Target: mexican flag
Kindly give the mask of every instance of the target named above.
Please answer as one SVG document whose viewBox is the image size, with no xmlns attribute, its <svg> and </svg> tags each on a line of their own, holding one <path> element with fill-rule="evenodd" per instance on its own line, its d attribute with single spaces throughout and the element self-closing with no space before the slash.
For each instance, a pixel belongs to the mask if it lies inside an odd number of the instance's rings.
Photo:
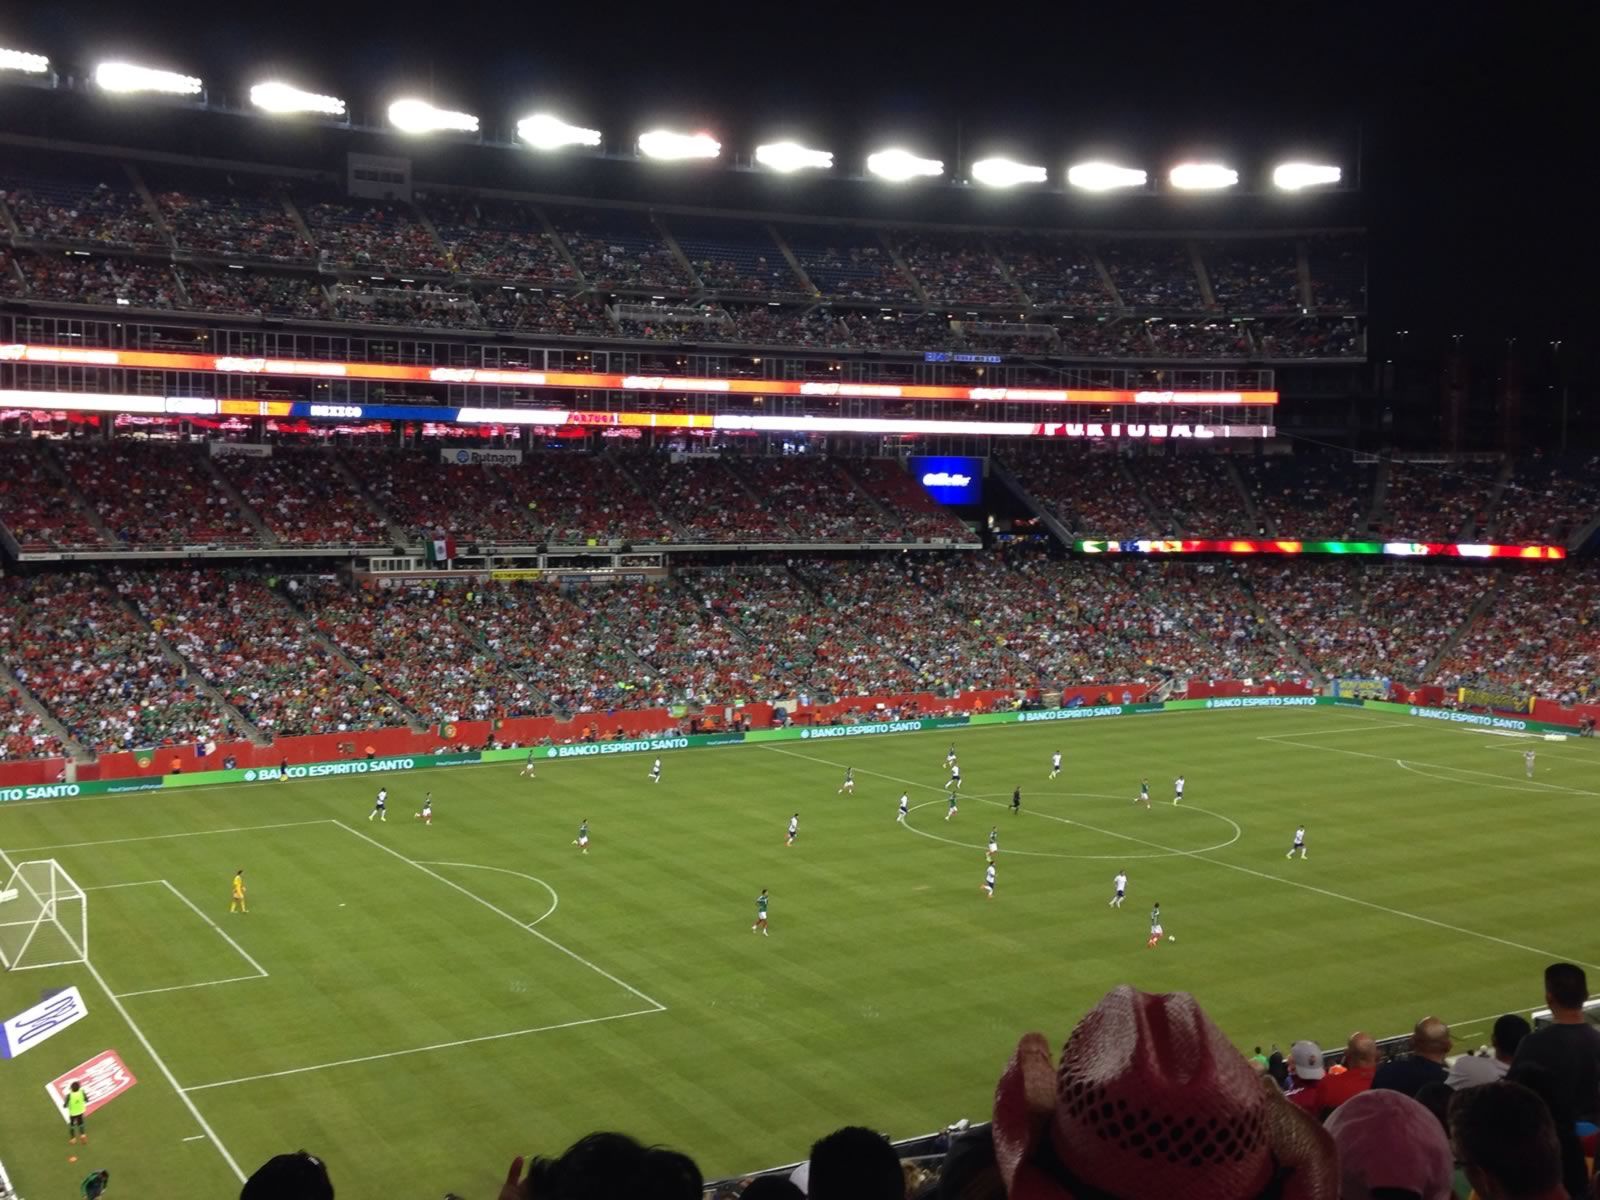
<svg viewBox="0 0 1600 1200">
<path fill-rule="evenodd" d="M 454 538 L 446 536 L 433 538 L 427 545 L 428 560 L 433 563 L 448 563 L 456 556 L 456 543 Z"/>
</svg>

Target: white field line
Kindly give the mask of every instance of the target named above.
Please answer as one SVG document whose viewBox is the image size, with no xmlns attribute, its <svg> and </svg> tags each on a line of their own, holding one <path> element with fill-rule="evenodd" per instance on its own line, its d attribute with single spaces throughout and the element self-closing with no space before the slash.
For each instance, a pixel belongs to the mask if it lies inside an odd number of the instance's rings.
<svg viewBox="0 0 1600 1200">
<path fill-rule="evenodd" d="M 85 966 L 194 1119 L 204 1136 L 208 1138 L 239 1181 L 243 1184 L 247 1177 L 225 1145 L 206 1120 L 196 1105 L 179 1084 L 169 1068 L 117 996 L 112 992 L 92 962 L 86 959 Z"/>
<path fill-rule="evenodd" d="M 120 845 L 138 842 L 237 833 L 253 832 L 331 823 L 330 819 L 317 819 L 251 826 L 235 827 L 153 835 L 145 835 L 114 839 L 24 847 L 8 848 L 7 853 L 13 855 L 38 851 L 85 848 L 112 845 Z"/>
<path fill-rule="evenodd" d="M 486 871 L 518 877 L 540 885 L 551 895 L 552 904 L 541 916 L 526 924 L 529 929 L 545 920 L 555 912 L 559 905 L 559 896 L 555 889 L 544 880 L 522 872 L 504 868 L 468 863 L 431 861 L 423 862 L 419 861 L 419 865 L 451 867 Z"/>
<path fill-rule="evenodd" d="M 650 1015 L 665 1011 L 664 1005 L 600 1017 L 589 1018 L 415 1047 L 294 1068 L 195 1085 L 183 1090 L 189 1093 L 268 1079 L 304 1074 L 344 1066 L 354 1065 L 490 1042 Z"/>
<path fill-rule="evenodd" d="M 1481 777 L 1485 784 L 1516 790 L 1542 790 L 1554 793 L 1593 796 L 1600 796 L 1599 792 L 1553 784 L 1543 784 L 1536 781 L 1521 783 L 1505 776 L 1486 771 L 1405 759 L 1359 751 L 1351 751 L 1334 747 L 1326 747 L 1297 740 L 1300 735 L 1270 735 L 1259 739 L 1325 753 L 1334 753 L 1394 764 L 1418 774 L 1426 773 L 1413 771 L 1419 767 Z M 1474 780 L 1446 779 L 1442 781 L 1472 786 Z"/>
<path fill-rule="evenodd" d="M 465 896 L 611 982 L 651 1006 L 653 1011 L 664 1011 L 668 1007 L 521 920 L 424 864 L 409 858 L 381 842 L 335 819 L 333 824 Z"/>
<path fill-rule="evenodd" d="M 163 886 L 198 916 L 224 940 L 252 967 L 256 974 L 167 987 L 144 989 L 116 994 L 119 999 L 215 986 L 222 984 L 269 977 L 269 972 L 263 967 L 208 915 L 185 896 L 168 880 L 160 879 L 100 885 L 96 885 L 83 890 L 110 890 L 129 887 L 148 886 Z"/>
<path fill-rule="evenodd" d="M 1569 961 L 1600 971 L 1600 964 L 1586 962 L 1568 955 L 1528 945 L 1316 886 L 1308 883 L 1209 857 L 1205 853 L 1174 848 L 1133 835 L 1104 830 L 1095 830 L 1121 839 L 1208 863 L 1235 872 L 1282 884 L 1391 915 L 1540 956 L 1546 960 Z M 861 773 L 916 787 L 943 791 L 940 787 L 859 768 Z M 804 758 L 842 769 L 845 764 L 768 746 L 774 752 Z M 1071 820 L 1030 809 L 1028 814 L 1083 828 L 1093 828 Z M 979 802 L 1003 809 L 1006 803 L 979 798 Z"/>
</svg>

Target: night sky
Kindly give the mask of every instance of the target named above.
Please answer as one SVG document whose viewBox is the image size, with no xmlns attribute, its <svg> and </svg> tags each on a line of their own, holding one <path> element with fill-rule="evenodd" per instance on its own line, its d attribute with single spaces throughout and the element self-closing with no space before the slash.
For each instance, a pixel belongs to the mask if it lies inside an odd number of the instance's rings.
<svg viewBox="0 0 1600 1200">
<path fill-rule="evenodd" d="M 1360 168 L 1366 223 L 1373 234 L 1373 348 L 1381 356 L 1399 327 L 1426 338 L 1460 331 L 1475 339 L 1580 337 L 1592 309 L 1595 130 L 1600 98 L 1591 61 L 1598 24 L 1592 5 L 1159 5 L 953 6 L 957 16 L 939 17 L 935 5 L 662 3 L 362 5 L 69 3 L 18 5 L 0 17 L 3 42 L 85 66 L 109 52 L 202 75 L 210 86 L 238 93 L 270 72 L 349 98 L 354 110 L 376 113 L 401 88 L 498 119 L 548 104 L 621 142 L 656 119 L 707 126 L 734 148 L 790 131 L 843 153 L 893 135 L 946 159 L 1002 149 L 1055 167 L 1083 150 L 1125 148 L 1154 166 L 1184 149 L 1214 149 L 1243 159 L 1302 148 Z"/>
</svg>

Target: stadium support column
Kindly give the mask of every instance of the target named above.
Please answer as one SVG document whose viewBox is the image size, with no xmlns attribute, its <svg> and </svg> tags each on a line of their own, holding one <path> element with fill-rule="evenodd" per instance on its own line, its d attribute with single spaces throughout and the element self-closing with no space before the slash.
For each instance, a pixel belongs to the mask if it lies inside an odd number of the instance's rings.
<svg viewBox="0 0 1600 1200">
<path fill-rule="evenodd" d="M 1503 366 L 1499 379 L 1497 402 L 1501 420 L 1500 447 L 1508 453 L 1515 454 L 1521 448 L 1523 383 L 1521 373 L 1521 358 L 1516 340 L 1512 338 L 1506 341 Z"/>
<path fill-rule="evenodd" d="M 1443 449 L 1454 452 L 1462 448 L 1465 416 L 1470 385 L 1470 372 L 1465 352 L 1458 343 L 1446 355 L 1443 361 L 1440 385 L 1440 438 Z"/>
</svg>

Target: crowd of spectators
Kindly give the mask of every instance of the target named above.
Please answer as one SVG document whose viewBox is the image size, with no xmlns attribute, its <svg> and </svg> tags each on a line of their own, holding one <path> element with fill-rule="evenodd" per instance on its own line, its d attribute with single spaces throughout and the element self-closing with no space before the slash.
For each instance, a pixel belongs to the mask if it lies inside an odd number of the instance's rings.
<svg viewBox="0 0 1600 1200">
<path fill-rule="evenodd" d="M 1492 576 L 1478 570 L 1442 570 L 1362 564 L 1348 561 L 1307 562 L 1288 565 L 1257 563 L 1248 576 L 1253 594 L 1276 623 L 1292 637 L 1316 670 L 1331 678 L 1391 678 L 1408 683 L 1425 682 L 1425 669 L 1493 582 Z"/>
<path fill-rule="evenodd" d="M 365 202 L 355 199 L 322 199 L 301 202 L 300 209 L 318 249 L 320 264 L 397 272 L 423 271 L 442 272 L 450 270 L 445 250 L 408 207 L 392 202 Z"/>
<path fill-rule="evenodd" d="M 625 478 L 622 465 L 608 456 L 582 453 L 548 453 L 526 457 L 517 472 L 520 494 L 526 494 L 531 518 L 541 530 L 543 540 L 556 546 L 655 540 L 662 534 L 660 519 L 650 501 Z"/>
<path fill-rule="evenodd" d="M 570 337 L 585 335 L 616 337 L 619 331 L 602 304 L 587 297 L 567 296 L 556 292 L 500 286 L 478 290 L 477 307 L 485 328 Z"/>
<path fill-rule="evenodd" d="M 683 262 L 676 256 L 648 217 L 631 212 L 574 208 L 548 209 L 548 216 L 590 285 L 631 288 L 652 287 L 684 292 L 695 284 Z"/>
<path fill-rule="evenodd" d="M 254 727 L 270 738 L 395 725 L 402 721 L 400 708 L 373 683 L 357 673 L 316 639 L 302 617 L 276 594 L 270 581 L 248 571 L 183 570 L 145 571 L 119 569 L 113 577 L 118 592 L 136 604 L 152 626 Z"/>
<path fill-rule="evenodd" d="M 224 455 L 214 459 L 215 469 L 234 487 L 281 544 L 297 546 L 388 546 L 390 539 L 386 525 L 327 454 L 313 450 L 291 450 L 278 446 L 271 457 Z"/>
<path fill-rule="evenodd" d="M 187 302 L 181 305 L 196 311 L 300 320 L 324 320 L 328 318 L 327 296 L 319 282 L 307 276 L 230 268 L 217 270 L 181 265 L 174 268 L 181 283 Z"/>
<path fill-rule="evenodd" d="M 1510 544 L 1533 543 L 1565 545 L 1600 515 L 1600 456 L 1563 458 L 1539 454 L 1518 463 L 1498 508 L 1498 518 L 1494 532 L 1495 540 Z"/>
<path fill-rule="evenodd" d="M 0 476 L 0 521 L 24 551 L 35 551 L 104 546 L 104 540 L 62 478 L 45 461 L 46 447 L 31 441 L 9 441 L 0 446 L 7 468 Z"/>
<path fill-rule="evenodd" d="M 1437 681 L 1450 689 L 1460 686 L 1496 689 L 1572 703 L 1590 703 L 1600 700 L 1600 569 L 1588 564 L 1572 564 L 1562 569 L 1529 570 L 1508 575 L 1495 602 L 1479 616 L 1439 668 Z"/>
<path fill-rule="evenodd" d="M 399 325 L 427 329 L 466 330 L 487 328 L 486 323 L 470 290 L 434 282 L 414 283 L 340 283 L 332 289 L 332 319 L 361 324 Z"/>
<path fill-rule="evenodd" d="M 971 532 L 954 513 L 934 500 L 916 478 L 896 461 L 878 458 L 851 460 L 847 470 L 864 492 L 890 512 L 893 524 L 891 541 L 917 541 L 935 539 L 970 540 Z"/>
<path fill-rule="evenodd" d="M 841 228 L 829 229 L 792 226 L 781 231 L 806 274 L 823 295 L 841 299 L 886 302 L 915 302 L 918 298 L 914 287 L 901 271 L 875 231 Z"/>
<path fill-rule="evenodd" d="M 283 197 L 266 186 L 241 185 L 232 179 L 228 190 L 183 186 L 153 192 L 176 247 L 199 255 L 288 263 L 311 263 L 316 255 L 286 208 Z"/>
<path fill-rule="evenodd" d="M 693 543 L 792 542 L 796 536 L 786 523 L 740 483 L 730 469 L 717 456 L 693 457 L 674 462 L 657 455 L 639 455 L 630 459 L 627 470 L 662 513 L 668 537 Z"/>
<path fill-rule="evenodd" d="M 518 201 L 453 193 L 418 193 L 416 198 L 420 209 L 430 218 L 449 254 L 451 267 L 456 273 L 489 280 L 570 285 L 576 278 L 575 271 L 552 240 L 536 210 Z"/>
<path fill-rule="evenodd" d="M 222 711 L 163 653 L 156 635 L 129 612 L 117 595 L 87 573 L 55 573 L 30 577 L 10 576 L 0 581 L 0 656 L 25 688 L 47 708 L 77 742 L 96 753 L 225 740 L 233 731 Z"/>
<path fill-rule="evenodd" d="M 752 686 L 760 686 L 764 694 L 778 696 L 796 695 L 810 686 L 817 652 L 816 644 L 826 629 L 810 605 L 795 603 L 801 587 L 785 565 L 777 564 L 703 565 L 680 569 L 674 577 L 700 605 L 743 636 L 746 653 L 754 660 L 747 674 Z"/>
<path fill-rule="evenodd" d="M 876 541 L 899 540 L 892 521 L 857 488 L 833 459 L 805 456 L 726 459 L 726 463 L 745 489 L 755 495 L 760 506 L 780 517 L 794 540 L 817 541 Z"/>
<path fill-rule="evenodd" d="M 1261 525 L 1259 533 L 1283 538 L 1344 540 L 1364 538 L 1368 533 L 1368 519 L 1374 498 L 1376 467 L 1369 463 L 1356 463 L 1347 456 L 1308 450 L 1291 455 L 1239 456 L 1234 461 L 1253 500 Z"/>
<path fill-rule="evenodd" d="M 165 241 L 140 196 L 124 181 L 114 184 L 56 172 L 49 176 L 15 175 L 0 177 L 0 200 L 9 208 L 21 237 L 35 241 L 85 245 L 156 247 Z M 106 174 L 121 173 L 114 164 L 102 164 Z"/>
<path fill-rule="evenodd" d="M 1444 463 L 1404 463 L 1396 461 L 1390 465 L 1379 526 L 1386 539 L 1429 542 L 1479 541 L 1488 526 L 1490 503 L 1501 468 L 1499 463 L 1454 462 Z"/>
<path fill-rule="evenodd" d="M 1016 476 L 1025 491 L 1078 535 L 1090 537 L 1134 538 L 1155 536 L 1156 524 L 1127 468 L 1125 456 L 1093 448 L 1074 446 L 1030 445 L 1004 448 L 1002 461 Z"/>
<path fill-rule="evenodd" d="M 790 267 L 781 249 L 765 228 L 751 222 L 673 217 L 667 224 L 702 284 L 708 289 L 722 293 L 797 298 L 811 295 Z"/>
<path fill-rule="evenodd" d="M 1364 341 L 1359 323 L 1354 318 L 1338 318 L 1307 319 L 1262 326 L 1255 330 L 1261 357 L 1268 359 L 1360 357 L 1364 349 Z"/>
<path fill-rule="evenodd" d="M 0 688 L 0 760 L 11 761 L 30 758 L 58 757 L 64 753 L 64 746 L 39 717 L 25 706 L 21 694 L 14 688 Z"/>
<path fill-rule="evenodd" d="M 1113 311 L 1116 306 L 1088 250 L 1074 243 L 1041 235 L 1009 233 L 991 239 L 999 258 L 1034 306 L 1039 308 L 1096 313 Z"/>
<path fill-rule="evenodd" d="M 1156 355 L 1161 357 L 1242 359 L 1252 357 L 1254 350 L 1248 324 L 1241 322 L 1215 321 L 1160 320 L 1149 323 L 1147 327 Z"/>
<path fill-rule="evenodd" d="M 1331 237 L 1309 240 L 1307 252 L 1313 300 L 1320 311 L 1346 314 L 1365 312 L 1367 298 L 1365 250 L 1357 239 L 1345 237 Z"/>
<path fill-rule="evenodd" d="M 17 296 L 107 307 L 128 307 L 148 309 L 170 309 L 187 307 L 182 291 L 169 264 L 130 258 L 117 258 L 71 251 L 20 251 L 12 258 L 16 271 L 7 270 L 2 276 L 6 292 Z"/>
<path fill-rule="evenodd" d="M 924 233 L 899 237 L 899 254 L 931 304 L 1009 305 L 1019 300 L 1017 288 L 1006 279 L 998 260 L 977 236 L 968 235 Z"/>
<path fill-rule="evenodd" d="M 1301 308 L 1300 282 L 1296 248 L 1293 243 L 1280 240 L 1214 243 L 1201 249 L 1217 308 L 1225 312 L 1263 314 L 1298 312 Z"/>
<path fill-rule="evenodd" d="M 1131 241 L 1102 243 L 1098 248 L 1123 306 L 1133 311 L 1202 312 L 1205 307 L 1187 244 L 1169 241 Z"/>
<path fill-rule="evenodd" d="M 116 539 L 127 547 L 260 544 L 260 539 L 207 468 L 202 447 L 162 443 L 69 441 L 57 444 L 73 485 L 81 492 Z"/>
<path fill-rule="evenodd" d="M 1251 537 L 1256 530 L 1229 469 L 1229 459 L 1210 453 L 1184 454 L 1169 453 L 1141 455 L 1128 459 L 1128 466 L 1160 515 L 1168 519 L 1164 534 L 1194 538 L 1224 538 Z"/>
<path fill-rule="evenodd" d="M 429 723 L 481 720 L 540 714 L 549 710 L 535 689 L 507 667 L 501 657 L 482 646 L 457 616 L 466 601 L 467 585 L 457 582 L 412 584 L 390 588 L 354 588 L 342 581 L 317 578 L 300 587 L 296 599 L 318 631 L 332 640 L 353 662 L 396 701 Z"/>
<path fill-rule="evenodd" d="M 1148 327 L 1143 321 L 1080 318 L 1063 320 L 1058 327 L 1061 354 L 1065 357 L 1153 357 L 1156 351 Z"/>
<path fill-rule="evenodd" d="M 435 455 L 364 451 L 347 456 L 345 462 L 364 487 L 411 540 L 450 536 L 462 543 L 535 544 L 541 540 L 542 528 L 533 508 L 538 501 L 518 471 L 501 467 L 444 463 Z"/>
</svg>

